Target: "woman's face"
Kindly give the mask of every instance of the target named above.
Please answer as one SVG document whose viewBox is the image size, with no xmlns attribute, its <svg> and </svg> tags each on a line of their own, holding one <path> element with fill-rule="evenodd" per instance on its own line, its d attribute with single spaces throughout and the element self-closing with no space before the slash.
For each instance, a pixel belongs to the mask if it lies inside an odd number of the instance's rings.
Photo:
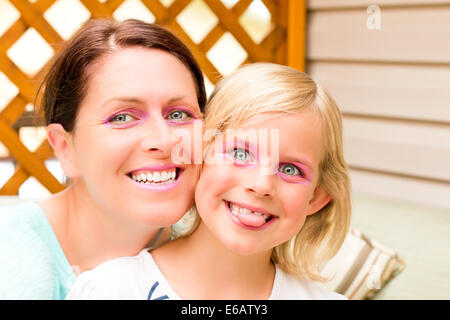
<svg viewBox="0 0 450 320">
<path fill-rule="evenodd" d="M 173 162 L 172 154 L 189 156 L 192 164 L 192 148 L 194 136 L 194 126 L 200 123 L 201 113 L 197 100 L 196 88 L 190 72 L 176 57 L 164 51 L 139 47 L 128 47 L 103 57 L 88 68 L 90 77 L 86 96 L 80 107 L 72 137 L 73 150 L 76 173 L 73 177 L 74 186 L 78 184 L 100 209 L 102 213 L 111 214 L 123 221 L 160 227 L 174 224 L 193 204 L 194 190 L 198 177 L 198 165 Z"/>
<path fill-rule="evenodd" d="M 329 196 L 317 187 L 320 160 L 323 154 L 323 148 L 320 119 L 314 114 L 306 110 L 301 114 L 283 116 L 263 121 L 244 127 L 232 136 L 227 132 L 224 142 L 216 139 L 209 149 L 207 156 L 208 164 L 204 164 L 201 176 L 196 189 L 196 206 L 204 224 L 215 237 L 229 249 L 240 254 L 250 254 L 265 252 L 290 239 L 301 230 L 307 216 L 313 214 L 329 201 Z M 225 159 L 224 164 L 214 164 L 214 161 Z"/>
</svg>

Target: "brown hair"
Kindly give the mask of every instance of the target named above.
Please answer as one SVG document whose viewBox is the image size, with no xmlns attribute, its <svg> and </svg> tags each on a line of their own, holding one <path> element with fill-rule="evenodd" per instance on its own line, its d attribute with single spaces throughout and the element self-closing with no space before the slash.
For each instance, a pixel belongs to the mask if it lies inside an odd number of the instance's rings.
<svg viewBox="0 0 450 320">
<path fill-rule="evenodd" d="M 44 89 L 40 98 L 40 109 L 44 112 L 47 125 L 51 123 L 60 123 L 66 131 L 71 132 L 75 125 L 76 116 L 80 105 L 86 93 L 89 76 L 86 68 L 100 57 L 121 48 L 135 46 L 163 50 L 173 55 L 181 61 L 191 73 L 196 87 L 198 103 L 202 113 L 207 100 L 203 77 L 202 73 L 198 64 L 187 47 L 174 35 L 169 31 L 159 26 L 132 19 L 119 22 L 106 19 L 94 19 L 87 22 L 65 45 L 56 57 L 41 85 L 38 92 Z"/>
</svg>

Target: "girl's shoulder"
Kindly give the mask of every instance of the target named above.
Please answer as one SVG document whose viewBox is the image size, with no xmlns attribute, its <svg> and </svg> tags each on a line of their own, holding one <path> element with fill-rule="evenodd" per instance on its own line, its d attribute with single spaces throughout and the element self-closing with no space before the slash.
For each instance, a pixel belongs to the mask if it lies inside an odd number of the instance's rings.
<svg viewBox="0 0 450 320">
<path fill-rule="evenodd" d="M 275 279 L 272 292 L 270 299 L 277 300 L 346 300 L 348 299 L 344 296 L 335 292 L 329 291 L 324 289 L 315 282 L 307 279 L 294 277 L 294 276 L 287 273 L 277 266 L 276 269 Z"/>
</svg>

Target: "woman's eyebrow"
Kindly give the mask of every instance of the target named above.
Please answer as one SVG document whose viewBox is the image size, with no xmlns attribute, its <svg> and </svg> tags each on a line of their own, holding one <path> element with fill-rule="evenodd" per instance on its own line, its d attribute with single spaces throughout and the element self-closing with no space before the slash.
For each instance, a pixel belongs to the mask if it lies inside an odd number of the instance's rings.
<svg viewBox="0 0 450 320">
<path fill-rule="evenodd" d="M 104 102 L 101 107 L 102 108 L 109 103 L 113 101 L 129 102 L 143 104 L 144 102 L 144 101 L 138 98 L 134 97 L 113 97 L 115 98 L 111 98 Z"/>
<path fill-rule="evenodd" d="M 139 98 L 130 96 L 125 96 L 121 97 L 114 97 L 109 99 L 102 104 L 103 107 L 105 105 L 112 101 L 119 101 L 137 103 L 145 104 L 145 101 Z M 171 104 L 178 101 L 186 100 L 190 102 L 192 102 L 191 101 L 188 96 L 178 96 L 171 98 L 164 103 L 166 104 Z"/>
<path fill-rule="evenodd" d="M 184 104 L 184 103 L 188 104 L 186 105 L 193 108 L 195 108 L 197 105 L 199 109 L 198 111 L 200 111 L 200 106 L 199 108 L 197 99 L 192 100 L 191 97 L 187 96 L 178 96 L 171 98 L 167 101 L 164 103 L 169 106 L 180 102 Z"/>
<path fill-rule="evenodd" d="M 184 100 L 189 97 L 185 96 L 175 96 L 177 97 L 170 98 L 167 102 L 167 104 L 170 104 L 177 101 Z M 188 98 L 187 100 L 189 100 Z"/>
</svg>

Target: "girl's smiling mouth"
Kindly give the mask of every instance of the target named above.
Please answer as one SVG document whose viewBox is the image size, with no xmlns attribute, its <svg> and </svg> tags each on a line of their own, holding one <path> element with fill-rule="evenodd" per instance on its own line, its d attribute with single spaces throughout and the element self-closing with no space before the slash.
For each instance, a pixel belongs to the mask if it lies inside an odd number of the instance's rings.
<svg viewBox="0 0 450 320">
<path fill-rule="evenodd" d="M 264 229 L 274 222 L 278 217 L 270 213 L 263 209 L 257 208 L 252 207 L 241 203 L 232 202 L 224 200 L 225 206 L 230 217 L 233 222 L 242 227 L 251 230 L 260 230 Z"/>
</svg>

